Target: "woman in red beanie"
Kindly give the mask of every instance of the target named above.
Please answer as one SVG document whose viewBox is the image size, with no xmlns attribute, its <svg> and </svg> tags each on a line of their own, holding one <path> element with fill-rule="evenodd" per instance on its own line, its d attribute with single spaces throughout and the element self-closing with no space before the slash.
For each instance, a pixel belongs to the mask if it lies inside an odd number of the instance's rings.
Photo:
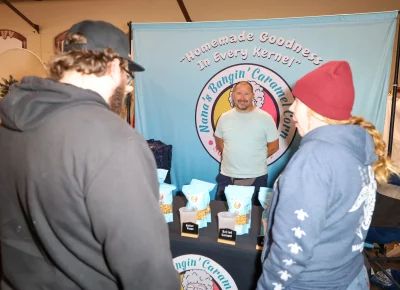
<svg viewBox="0 0 400 290">
<path fill-rule="evenodd" d="M 371 123 L 358 116 L 351 116 L 355 96 L 352 75 L 349 64 L 344 61 L 330 61 L 300 79 L 293 88 L 293 95 L 297 98 L 291 107 L 299 134 L 303 137 L 300 147 L 274 185 L 274 197 L 272 202 L 262 259 L 263 263 L 263 273 L 258 282 L 258 290 L 300 289 L 305 290 L 320 289 L 351 290 L 360 290 L 369 289 L 369 281 L 362 254 L 364 242 L 370 225 L 375 204 L 377 182 L 385 184 L 392 173 L 398 174 L 396 169 L 385 155 L 385 144 L 380 134 Z"/>
</svg>

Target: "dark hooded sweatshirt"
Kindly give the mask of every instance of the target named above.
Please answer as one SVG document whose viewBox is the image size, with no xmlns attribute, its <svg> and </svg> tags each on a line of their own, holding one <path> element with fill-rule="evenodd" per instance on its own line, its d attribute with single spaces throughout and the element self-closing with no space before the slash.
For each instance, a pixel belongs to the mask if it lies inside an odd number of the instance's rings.
<svg viewBox="0 0 400 290">
<path fill-rule="evenodd" d="M 167 226 L 158 206 L 159 188 L 154 158 L 144 139 L 117 115 L 111 112 L 102 97 L 95 92 L 47 79 L 28 77 L 12 87 L 10 94 L 0 102 L 0 161 L 1 267 L 1 290 L 34 290 L 38 289 L 55 290 L 85 289 L 90 290 L 138 289 L 142 290 L 179 289 L 179 279 L 172 262 Z"/>
</svg>

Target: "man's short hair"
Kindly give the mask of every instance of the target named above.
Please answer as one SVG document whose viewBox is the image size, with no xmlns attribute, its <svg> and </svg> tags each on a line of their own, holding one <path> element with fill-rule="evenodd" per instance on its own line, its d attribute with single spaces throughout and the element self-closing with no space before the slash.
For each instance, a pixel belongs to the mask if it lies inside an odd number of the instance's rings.
<svg viewBox="0 0 400 290">
<path fill-rule="evenodd" d="M 242 85 L 248 85 L 251 90 L 252 93 L 253 91 L 253 86 L 247 81 L 241 81 L 237 83 L 233 86 L 232 91 L 234 92 L 237 86 Z"/>
</svg>

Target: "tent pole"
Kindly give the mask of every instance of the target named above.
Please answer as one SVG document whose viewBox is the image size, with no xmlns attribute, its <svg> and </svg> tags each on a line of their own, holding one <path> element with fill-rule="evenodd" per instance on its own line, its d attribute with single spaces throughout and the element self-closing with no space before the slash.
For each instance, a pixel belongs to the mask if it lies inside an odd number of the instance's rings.
<svg viewBox="0 0 400 290">
<path fill-rule="evenodd" d="M 177 0 L 179 6 L 183 15 L 184 15 L 186 22 L 192 22 L 192 21 L 188 12 L 183 1 L 184 0 Z"/>
</svg>

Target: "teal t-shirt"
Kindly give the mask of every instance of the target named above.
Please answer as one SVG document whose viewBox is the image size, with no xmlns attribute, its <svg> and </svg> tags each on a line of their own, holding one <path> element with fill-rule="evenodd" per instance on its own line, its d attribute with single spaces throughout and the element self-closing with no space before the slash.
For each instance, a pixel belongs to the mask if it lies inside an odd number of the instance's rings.
<svg viewBox="0 0 400 290">
<path fill-rule="evenodd" d="M 215 133 L 216 137 L 223 139 L 224 143 L 224 149 L 222 155 L 221 174 L 235 178 L 252 178 L 261 176 L 268 173 L 267 162 L 267 144 L 278 139 L 278 133 L 276 125 L 271 115 L 256 107 L 252 112 L 244 113 L 238 112 L 235 108 L 224 113 L 219 119 Z"/>
</svg>

